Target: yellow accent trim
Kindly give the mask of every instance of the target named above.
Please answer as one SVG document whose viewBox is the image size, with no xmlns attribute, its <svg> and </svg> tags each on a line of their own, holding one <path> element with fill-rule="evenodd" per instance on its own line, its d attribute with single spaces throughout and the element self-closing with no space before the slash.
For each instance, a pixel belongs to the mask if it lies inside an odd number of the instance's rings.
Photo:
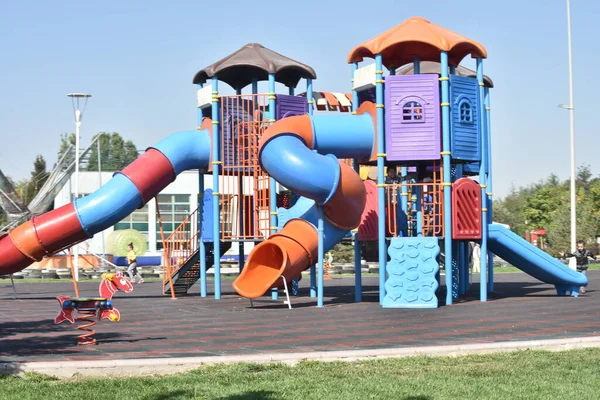
<svg viewBox="0 0 600 400">
<path fill-rule="evenodd" d="M 358 233 L 359 230 L 358 229 L 354 229 L 350 232 L 354 233 Z"/>
<path fill-rule="evenodd" d="M 267 95 L 272 96 L 276 95 L 276 93 L 274 92 L 267 92 Z"/>
<path fill-rule="evenodd" d="M 355 82 L 355 79 L 353 78 L 352 77 L 351 82 Z"/>
<path fill-rule="evenodd" d="M 278 227 L 273 226 L 272 225 L 269 229 L 273 231 L 277 231 L 278 229 Z"/>
<path fill-rule="evenodd" d="M 376 104 L 376 106 L 374 107 L 379 108 L 384 108 L 384 104 Z"/>
<path fill-rule="evenodd" d="M 440 153 L 443 157 L 443 155 L 451 155 L 451 152 L 449 151 L 443 151 Z"/>
<path fill-rule="evenodd" d="M 388 155 L 385 153 L 377 153 L 376 156 L 379 157 L 385 157 Z"/>
<path fill-rule="evenodd" d="M 377 187 L 386 187 L 389 185 L 385 184 L 377 184 Z"/>
<path fill-rule="evenodd" d="M 486 85 L 482 82 L 477 83 L 480 85 L 478 86 L 484 86 Z"/>
<path fill-rule="evenodd" d="M 375 73 L 378 74 L 383 74 L 383 70 L 376 70 Z"/>
<path fill-rule="evenodd" d="M 444 102 L 440 104 L 442 108 L 443 107 L 449 107 L 450 105 L 450 103 L 446 102 Z"/>
<path fill-rule="evenodd" d="M 451 187 L 452 185 L 452 183 L 448 182 L 443 182 L 442 181 L 441 186 L 446 186 Z"/>
<path fill-rule="evenodd" d="M 487 185 L 482 185 L 484 184 L 480 185 L 481 188 L 487 188 Z"/>
<path fill-rule="evenodd" d="M 491 107 L 486 107 L 487 112 L 488 111 L 491 110 Z"/>
<path fill-rule="evenodd" d="M 221 194 L 218 192 L 213 192 L 212 195 L 214 196 L 218 196 Z"/>
<path fill-rule="evenodd" d="M 352 111 L 351 113 L 352 115 L 356 115 L 357 114 L 356 111 Z"/>
<path fill-rule="evenodd" d="M 481 210 L 482 212 L 486 212 L 489 210 L 486 208 L 482 208 Z"/>
<path fill-rule="evenodd" d="M 213 126 L 214 125 L 218 125 L 219 123 L 219 121 L 212 121 Z"/>
<path fill-rule="evenodd" d="M 406 192 L 403 192 L 402 191 L 401 196 L 407 196 L 410 194 Z"/>
<path fill-rule="evenodd" d="M 268 96 L 268 100 L 276 100 L 276 96 Z"/>
<path fill-rule="evenodd" d="M 212 91 L 211 94 L 216 95 L 220 92 L 217 91 Z"/>
<path fill-rule="evenodd" d="M 385 80 L 381 79 L 377 79 L 376 81 L 375 79 L 375 83 L 385 83 Z"/>
<path fill-rule="evenodd" d="M 219 103 L 220 102 L 218 98 L 213 98 L 212 101 L 212 103 Z"/>
<path fill-rule="evenodd" d="M 277 121 L 274 119 L 270 119 L 266 122 L 273 123 Z"/>
<path fill-rule="evenodd" d="M 353 87 L 352 86 L 351 90 L 354 91 L 357 89 Z"/>
<path fill-rule="evenodd" d="M 278 215 L 278 212 L 276 211 L 274 212 L 270 212 L 270 215 Z"/>
<path fill-rule="evenodd" d="M 223 163 L 220 161 L 212 161 L 211 163 L 214 165 L 219 165 Z"/>
<path fill-rule="evenodd" d="M 308 103 L 309 104 L 314 104 L 314 101 L 313 100 L 309 100 Z"/>
<path fill-rule="evenodd" d="M 449 77 L 441 77 L 440 76 L 439 81 L 449 81 Z"/>
</svg>

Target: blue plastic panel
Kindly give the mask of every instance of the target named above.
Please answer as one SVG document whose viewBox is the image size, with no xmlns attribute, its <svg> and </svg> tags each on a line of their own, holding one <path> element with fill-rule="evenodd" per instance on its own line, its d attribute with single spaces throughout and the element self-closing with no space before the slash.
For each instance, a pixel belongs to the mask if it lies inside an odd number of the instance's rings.
<svg viewBox="0 0 600 400">
<path fill-rule="evenodd" d="M 382 308 L 438 308 L 438 300 L 435 293 L 439 286 L 437 277 L 439 270 L 438 256 L 440 252 L 438 239 L 433 237 L 398 237 L 392 239 L 388 252 L 391 259 L 387 264 L 387 270 L 388 276 L 385 284 L 386 294 L 382 304 Z"/>
<path fill-rule="evenodd" d="M 203 206 L 202 221 L 202 229 L 201 236 L 203 242 L 213 242 L 213 236 L 214 229 L 213 214 L 212 210 L 214 198 L 212 189 L 208 189 L 204 191 L 202 199 Z"/>
<path fill-rule="evenodd" d="M 477 79 L 453 75 L 450 75 L 451 124 L 451 146 L 452 158 L 456 160 L 477 161 L 481 160 L 481 136 L 479 120 L 478 85 Z"/>
</svg>

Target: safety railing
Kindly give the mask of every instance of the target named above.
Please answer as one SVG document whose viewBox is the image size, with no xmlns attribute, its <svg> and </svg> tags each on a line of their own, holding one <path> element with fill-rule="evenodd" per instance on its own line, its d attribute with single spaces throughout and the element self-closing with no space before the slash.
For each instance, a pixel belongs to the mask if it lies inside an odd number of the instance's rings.
<svg viewBox="0 0 600 400">
<path fill-rule="evenodd" d="M 386 226 L 388 234 L 392 236 L 444 236 L 444 220 L 443 187 L 441 180 L 442 174 L 440 167 L 427 182 L 417 182 L 411 181 L 403 183 L 386 184 Z"/>
<path fill-rule="evenodd" d="M 222 165 L 220 180 L 220 190 L 221 218 L 220 222 L 221 240 L 259 240 L 269 237 L 269 188 L 270 184 L 269 177 L 260 167 L 258 150 L 260 138 L 265 130 L 270 124 L 268 116 L 268 97 L 265 93 L 255 95 L 238 95 L 221 97 L 221 144 L 220 157 Z"/>
<path fill-rule="evenodd" d="M 172 276 L 198 249 L 198 209 L 196 209 L 163 241 L 163 253 L 164 257 L 163 274 L 163 286 L 170 281 Z M 162 234 L 162 223 L 161 226 L 161 234 Z"/>
</svg>

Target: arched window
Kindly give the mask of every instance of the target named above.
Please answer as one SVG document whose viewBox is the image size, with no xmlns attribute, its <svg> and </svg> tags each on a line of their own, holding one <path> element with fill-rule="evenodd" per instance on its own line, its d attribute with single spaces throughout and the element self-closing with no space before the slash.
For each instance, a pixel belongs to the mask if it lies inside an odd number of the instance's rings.
<svg viewBox="0 0 600 400">
<path fill-rule="evenodd" d="M 462 123 L 473 124 L 473 110 L 472 106 L 468 100 L 464 100 L 460 102 L 459 107 L 459 121 Z"/>
<path fill-rule="evenodd" d="M 424 108 L 419 102 L 415 101 L 406 102 L 402 108 L 402 122 L 424 122 Z"/>
</svg>

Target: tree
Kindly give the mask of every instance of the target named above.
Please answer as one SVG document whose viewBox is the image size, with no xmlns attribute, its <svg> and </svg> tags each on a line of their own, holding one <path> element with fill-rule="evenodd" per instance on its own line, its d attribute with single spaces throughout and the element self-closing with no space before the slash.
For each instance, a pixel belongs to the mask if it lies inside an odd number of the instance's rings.
<svg viewBox="0 0 600 400">
<path fill-rule="evenodd" d="M 120 134 L 115 132 L 110 133 L 102 132 L 97 135 L 99 135 L 100 147 L 101 169 L 104 171 L 115 171 L 123 169 L 138 157 L 137 149 L 135 145 L 131 140 L 125 141 Z M 92 151 L 90 155 L 87 167 L 88 171 L 98 171 L 98 158 L 97 151 Z"/>
<path fill-rule="evenodd" d="M 75 158 L 75 153 L 73 149 L 75 149 L 76 141 L 76 137 L 75 133 L 63 133 L 61 136 L 61 142 L 58 154 L 58 160 L 60 160 L 62 156 L 66 153 L 70 146 L 72 146 L 71 152 L 65 157 L 69 165 Z"/>
<path fill-rule="evenodd" d="M 50 174 L 46 170 L 46 161 L 42 155 L 38 155 L 34 161 L 34 167 L 31 173 L 31 179 L 23 179 L 16 183 L 15 190 L 25 204 L 29 204 L 47 180 Z"/>
</svg>

